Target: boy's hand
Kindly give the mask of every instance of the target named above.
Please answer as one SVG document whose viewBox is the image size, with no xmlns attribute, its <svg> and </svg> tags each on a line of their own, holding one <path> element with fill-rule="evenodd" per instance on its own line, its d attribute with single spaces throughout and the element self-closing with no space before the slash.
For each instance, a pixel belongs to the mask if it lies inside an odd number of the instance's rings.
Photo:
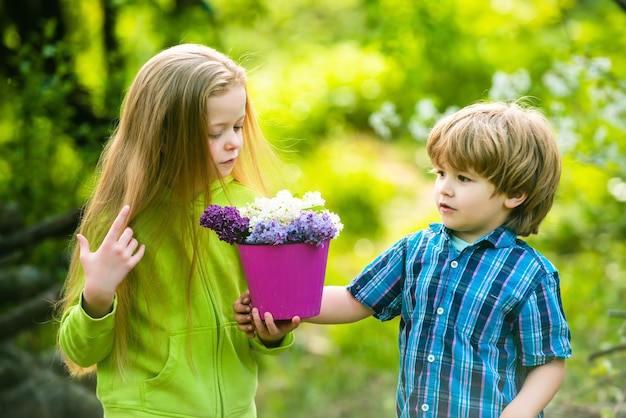
<svg viewBox="0 0 626 418">
<path fill-rule="evenodd" d="M 235 301 L 233 305 L 233 309 L 235 313 L 235 320 L 239 330 L 246 333 L 249 338 L 253 338 L 256 334 L 267 347 L 276 346 L 283 339 L 285 335 L 298 327 L 301 321 L 300 317 L 296 316 L 289 320 L 284 320 L 274 321 L 273 316 L 268 312 L 265 313 L 264 318 L 261 318 L 260 314 L 257 308 L 252 308 L 248 290 L 242 296 Z"/>
</svg>

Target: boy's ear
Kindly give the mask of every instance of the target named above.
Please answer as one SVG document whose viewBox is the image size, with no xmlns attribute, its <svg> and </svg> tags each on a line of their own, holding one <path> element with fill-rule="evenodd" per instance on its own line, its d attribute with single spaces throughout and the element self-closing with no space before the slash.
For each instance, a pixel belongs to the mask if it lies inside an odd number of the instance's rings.
<svg viewBox="0 0 626 418">
<path fill-rule="evenodd" d="M 517 196 L 509 197 L 505 200 L 504 205 L 509 209 L 513 209 L 517 207 L 523 203 L 526 199 L 527 195 L 523 193 Z"/>
</svg>

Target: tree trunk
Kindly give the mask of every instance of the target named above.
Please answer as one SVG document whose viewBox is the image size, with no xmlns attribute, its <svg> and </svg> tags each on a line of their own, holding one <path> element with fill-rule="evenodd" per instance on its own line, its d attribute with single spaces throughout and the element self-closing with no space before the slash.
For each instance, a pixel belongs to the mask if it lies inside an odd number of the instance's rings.
<svg viewBox="0 0 626 418">
<path fill-rule="evenodd" d="M 9 344 L 0 344 L 0 416 L 9 418 L 65 418 L 69 417 L 92 418 L 102 418 L 103 414 L 102 408 L 93 391 L 83 385 L 76 382 L 68 381 L 66 377 L 55 373 L 50 366 Z"/>
</svg>

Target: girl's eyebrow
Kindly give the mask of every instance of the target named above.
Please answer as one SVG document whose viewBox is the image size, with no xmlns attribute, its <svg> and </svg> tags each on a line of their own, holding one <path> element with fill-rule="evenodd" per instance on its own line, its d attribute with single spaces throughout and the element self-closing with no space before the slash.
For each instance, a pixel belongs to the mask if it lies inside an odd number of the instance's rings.
<svg viewBox="0 0 626 418">
<path fill-rule="evenodd" d="M 211 123 L 208 125 L 211 127 L 219 127 L 227 125 L 231 124 L 230 123 L 228 120 L 227 122 L 223 122 Z M 242 116 L 237 119 L 236 122 L 238 122 L 245 118 L 245 111 Z"/>
</svg>

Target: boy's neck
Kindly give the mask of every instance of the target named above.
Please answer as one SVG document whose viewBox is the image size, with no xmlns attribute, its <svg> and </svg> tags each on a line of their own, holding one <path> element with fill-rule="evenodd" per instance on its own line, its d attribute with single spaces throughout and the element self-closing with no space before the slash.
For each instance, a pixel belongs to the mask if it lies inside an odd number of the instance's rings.
<svg viewBox="0 0 626 418">
<path fill-rule="evenodd" d="M 451 243 L 455 248 L 458 252 L 460 252 L 464 249 L 472 244 L 472 243 L 463 240 L 458 237 L 451 230 L 450 239 Z"/>
</svg>

